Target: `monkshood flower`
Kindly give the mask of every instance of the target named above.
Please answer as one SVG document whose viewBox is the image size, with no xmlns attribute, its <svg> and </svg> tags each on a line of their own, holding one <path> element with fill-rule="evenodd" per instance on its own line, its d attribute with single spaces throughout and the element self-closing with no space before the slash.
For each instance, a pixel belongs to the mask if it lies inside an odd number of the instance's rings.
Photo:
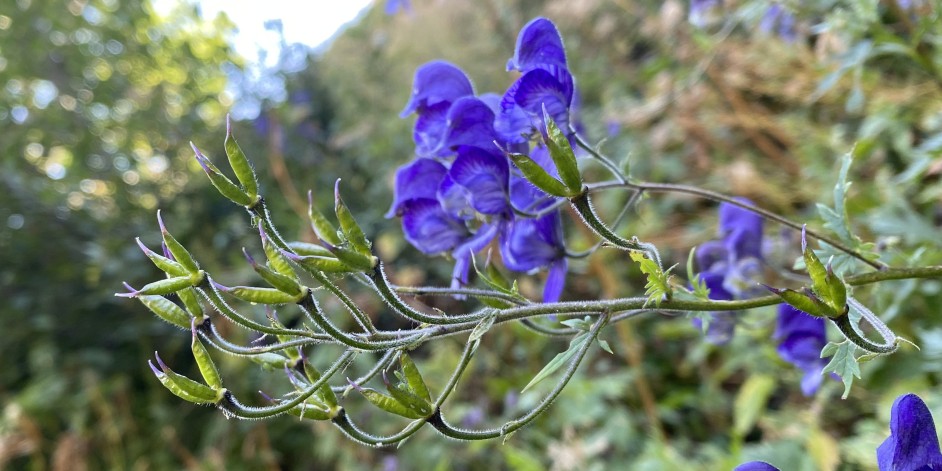
<svg viewBox="0 0 942 471">
<path fill-rule="evenodd" d="M 942 471 L 942 452 L 940 452 L 939 440 L 930 411 L 921 398 L 911 393 L 898 397 L 891 408 L 890 435 L 876 450 L 878 464 L 880 471 Z"/>
<path fill-rule="evenodd" d="M 910 393 L 899 396 L 891 408 L 890 435 L 876 450 L 879 471 L 942 471 L 942 452 L 940 452 L 939 440 L 930 411 L 922 399 L 914 394 Z M 738 466 L 732 471 L 779 471 L 779 468 L 762 461 L 751 461 Z"/>
<path fill-rule="evenodd" d="M 696 256 L 702 280 L 710 290 L 710 299 L 721 300 L 743 299 L 761 293 L 761 286 L 756 284 L 761 274 L 763 220 L 758 215 L 732 204 L 722 203 L 719 208 L 719 239 L 701 244 L 697 251 Z M 728 312 L 714 312 L 707 328 L 706 339 L 715 344 L 727 343 L 732 337 L 735 326 L 735 316 Z M 702 326 L 700 319 L 694 319 L 694 323 L 698 328 Z M 740 197 L 739 201 L 750 204 L 749 200 Z"/>
<path fill-rule="evenodd" d="M 773 337 L 780 342 L 777 350 L 780 357 L 784 360 L 793 364 L 804 372 L 801 387 L 804 396 L 811 396 L 818 390 L 823 378 L 822 371 L 828 362 L 828 358 L 821 358 L 820 353 L 827 343 L 826 334 L 826 325 L 823 318 L 811 316 L 787 304 L 781 304 L 778 309 L 776 329 Z"/>
<path fill-rule="evenodd" d="M 411 12 L 412 8 L 410 0 L 386 0 L 384 11 L 386 15 L 390 16 L 394 15 L 400 11 Z"/>
<path fill-rule="evenodd" d="M 494 126 L 508 145 L 525 142 L 528 135 L 543 128 L 543 107 L 564 132 L 570 129 L 569 110 L 572 104 L 574 92 L 574 80 L 567 67 L 565 51 L 561 37 L 555 25 L 548 19 L 539 17 L 526 24 L 518 36 L 514 56 L 508 61 L 507 70 L 519 70 L 523 74 L 514 82 L 504 95 L 500 103 L 500 111 Z"/>
<path fill-rule="evenodd" d="M 416 154 L 423 157 L 440 157 L 448 154 L 448 149 L 443 149 L 448 125 L 448 114 L 452 104 L 463 97 L 473 96 L 474 92 L 469 78 L 460 68 L 444 61 L 432 61 L 419 67 L 414 76 L 412 92 L 409 100 L 399 117 L 405 117 L 415 112 L 418 116 L 414 128 L 413 137 L 416 144 Z"/>
</svg>

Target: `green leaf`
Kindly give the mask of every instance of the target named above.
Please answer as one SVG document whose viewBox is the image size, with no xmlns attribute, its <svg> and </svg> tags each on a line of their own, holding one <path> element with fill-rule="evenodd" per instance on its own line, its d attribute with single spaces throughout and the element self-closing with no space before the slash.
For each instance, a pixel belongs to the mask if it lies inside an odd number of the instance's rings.
<svg viewBox="0 0 942 471">
<path fill-rule="evenodd" d="M 765 408 L 767 402 L 776 385 L 773 376 L 757 374 L 749 377 L 739 390 L 734 403 L 734 421 L 733 432 L 736 436 L 743 437 L 752 429 Z"/>
<path fill-rule="evenodd" d="M 589 338 L 587 332 L 580 334 L 573 338 L 567 350 L 558 354 L 539 372 L 534 377 L 523 389 L 521 393 L 525 392 L 529 389 L 553 374 L 567 363 L 577 352 Z"/>
<path fill-rule="evenodd" d="M 547 134 L 544 139 L 548 150 L 554 162 L 562 181 L 568 189 L 571 194 L 577 194 L 583 191 L 583 183 L 575 155 L 566 135 L 562 132 L 550 116 L 547 111 L 544 104 L 543 109 L 543 115 L 546 126 Z"/>
<path fill-rule="evenodd" d="M 822 351 L 822 358 L 827 356 L 826 352 L 833 355 L 830 361 L 823 369 L 822 374 L 833 373 L 837 374 L 841 379 L 844 385 L 844 391 L 842 395 L 842 399 L 846 399 L 849 393 L 855 377 L 860 378 L 860 371 L 858 361 L 854 355 L 857 348 L 851 341 L 843 341 L 834 348 L 827 348 L 834 344 L 830 342 Z"/>
<path fill-rule="evenodd" d="M 230 119 L 228 115 L 226 117 L 226 128 L 225 149 L 230 165 L 239 181 L 242 185 L 246 193 L 253 202 L 258 198 L 258 192 L 259 192 L 256 174 L 251 164 L 232 135 Z"/>
<path fill-rule="evenodd" d="M 471 332 L 469 336 L 468 343 L 480 340 L 487 331 L 493 326 L 497 316 L 496 310 L 492 312 L 483 318 L 475 327 Z"/>
<path fill-rule="evenodd" d="M 545 171 L 540 165 L 524 154 L 510 153 L 508 155 L 514 163 L 521 171 L 529 182 L 543 191 L 551 195 L 561 197 L 570 197 L 579 194 L 579 192 L 572 192 L 561 182 Z"/>
<path fill-rule="evenodd" d="M 609 344 L 606 340 L 602 339 L 599 339 L 598 341 L 600 348 L 601 348 L 608 353 L 614 355 L 614 353 Z"/>
<path fill-rule="evenodd" d="M 633 261 L 638 262 L 642 273 L 646 276 L 647 281 L 645 286 L 647 299 L 645 306 L 649 303 L 653 302 L 658 307 L 663 299 L 671 299 L 674 290 L 670 284 L 669 268 L 667 271 L 662 271 L 660 267 L 655 261 L 650 259 L 642 252 L 633 250 L 629 252 L 629 256 Z"/>
<path fill-rule="evenodd" d="M 692 293 L 695 298 L 703 300 L 709 300 L 709 289 L 699 273 L 694 273 L 694 264 L 696 247 L 693 247 L 689 253 L 686 266 L 687 274 L 688 279 L 692 287 Z"/>
<path fill-rule="evenodd" d="M 211 357 L 205 347 L 200 340 L 197 331 L 195 318 L 193 319 L 191 327 L 192 334 L 191 345 L 191 349 L 200 372 L 204 380 L 209 386 L 215 390 L 222 390 L 222 382 L 217 368 Z"/>
</svg>

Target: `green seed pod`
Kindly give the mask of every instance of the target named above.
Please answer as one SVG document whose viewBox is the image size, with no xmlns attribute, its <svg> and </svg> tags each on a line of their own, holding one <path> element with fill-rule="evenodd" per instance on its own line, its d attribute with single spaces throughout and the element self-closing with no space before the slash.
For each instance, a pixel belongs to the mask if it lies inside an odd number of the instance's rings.
<svg viewBox="0 0 942 471">
<path fill-rule="evenodd" d="M 157 295 L 142 295 L 137 297 L 146 307 L 163 320 L 171 324 L 184 329 L 189 327 L 191 323 L 191 318 L 183 309 L 165 297 Z"/>
<path fill-rule="evenodd" d="M 268 283 L 274 288 L 287 294 L 298 295 L 301 293 L 301 287 L 297 279 L 279 273 L 263 265 L 258 265 L 244 247 L 243 252 L 255 271 Z"/>
<path fill-rule="evenodd" d="M 134 238 L 138 245 L 148 258 L 161 270 L 171 276 L 183 276 L 189 273 L 183 266 L 175 261 L 156 253 L 144 245 L 140 240 L 140 238 Z"/>
<path fill-rule="evenodd" d="M 299 302 L 306 293 L 294 295 L 283 292 L 279 290 L 270 288 L 248 287 L 244 286 L 226 287 L 215 282 L 212 282 L 216 288 L 241 300 L 252 303 L 272 305 L 283 304 L 293 304 Z"/>
<path fill-rule="evenodd" d="M 307 419 L 320 421 L 331 420 L 334 416 L 329 409 L 310 399 L 287 411 L 287 414 L 293 415 L 302 419 Z"/>
<path fill-rule="evenodd" d="M 317 395 L 323 402 L 332 408 L 338 406 L 338 401 L 336 396 L 329 384 L 326 381 L 318 390 Z M 304 361 L 303 365 L 305 374 L 308 380 L 313 384 L 320 380 L 321 376 L 320 372 L 312 365 L 308 361 Z"/>
<path fill-rule="evenodd" d="M 152 370 L 163 385 L 176 395 L 187 401 L 201 404 L 206 403 L 217 403 L 223 396 L 225 389 L 214 390 L 210 387 L 192 380 L 182 375 L 177 374 L 164 364 L 158 355 L 156 355 L 157 361 L 160 367 L 159 371 L 149 360 L 148 363 Z"/>
<path fill-rule="evenodd" d="M 143 295 L 167 295 L 181 290 L 193 286 L 193 282 L 190 276 L 182 276 L 169 278 L 157 281 L 144 285 L 142 288 L 131 293 L 126 293 L 127 297 L 135 297 Z"/>
<path fill-rule="evenodd" d="M 191 349 L 200 372 L 205 382 L 212 388 L 217 391 L 222 389 L 222 382 L 218 371 L 211 357 L 205 347 L 200 340 L 197 332 L 196 323 L 196 319 L 193 319 L 191 325 L 192 338 L 191 341 Z"/>
<path fill-rule="evenodd" d="M 367 388 L 357 388 L 360 393 L 372 404 L 381 409 L 397 415 L 412 419 L 418 419 L 426 417 L 426 416 L 401 403 L 392 397 L 375 390 Z"/>
<path fill-rule="evenodd" d="M 546 125 L 547 134 L 544 138 L 547 148 L 555 164 L 563 183 L 571 194 L 577 194 L 582 192 L 583 188 L 582 177 L 577 164 L 577 161 L 572 148 L 566 136 L 559 128 L 547 112 L 544 104 L 543 109 L 543 114 Z"/>
<path fill-rule="evenodd" d="M 201 304 L 194 288 L 190 287 L 181 290 L 176 293 L 182 302 L 187 311 L 189 311 L 190 315 L 196 318 L 202 318 L 204 314 Z"/>
<path fill-rule="evenodd" d="M 277 246 L 273 243 L 264 230 L 262 222 L 260 220 L 258 226 L 260 236 L 265 254 L 268 261 L 268 265 L 274 270 L 279 273 L 297 280 L 297 275 L 293 268 Z"/>
<path fill-rule="evenodd" d="M 334 245 L 339 245 L 343 242 L 337 234 L 337 230 L 326 218 L 314 204 L 311 190 L 308 194 L 309 207 L 308 213 L 312 228 L 319 239 Z"/>
<path fill-rule="evenodd" d="M 430 402 L 420 397 L 412 391 L 410 391 L 407 383 L 402 383 L 395 385 L 388 381 L 384 373 L 383 378 L 384 384 L 387 390 L 396 401 L 404 405 L 421 416 L 426 417 L 432 413 L 432 408 Z"/>
<path fill-rule="evenodd" d="M 356 271 L 371 272 L 378 262 L 378 258 L 371 255 L 365 255 L 357 251 L 348 249 L 338 246 L 328 245 L 327 249 L 338 259 L 351 269 L 347 271 Z"/>
<path fill-rule="evenodd" d="M 226 121 L 226 128 L 225 149 L 230 165 L 239 181 L 242 185 L 248 197 L 254 201 L 258 199 L 258 186 L 256 174 L 250 162 L 246 157 L 232 134 L 230 118 L 227 114 Z"/>
<path fill-rule="evenodd" d="M 304 268 L 315 271 L 320 271 L 328 273 L 346 273 L 353 272 L 358 270 L 352 268 L 332 255 L 330 257 L 312 256 L 299 256 L 285 252 L 281 252 L 287 257 Z"/>
<path fill-rule="evenodd" d="M 166 244 L 167 248 L 179 264 L 183 266 L 188 272 L 193 273 L 200 271 L 197 263 L 191 255 L 167 230 L 161 216 L 160 209 L 157 213 L 158 220 L 164 243 Z"/>
<path fill-rule="evenodd" d="M 209 178 L 212 184 L 223 196 L 236 204 L 247 207 L 252 205 L 258 200 L 250 197 L 247 193 L 232 182 L 228 177 L 224 176 L 214 164 L 200 152 L 198 148 L 191 142 L 191 146 L 195 152 L 197 160 Z"/>
<path fill-rule="evenodd" d="M 317 256 L 333 258 L 333 255 L 327 249 L 320 245 L 296 241 L 288 243 L 289 248 L 299 255 L 304 256 Z"/>
<path fill-rule="evenodd" d="M 294 363 L 284 356 L 271 352 L 266 352 L 264 353 L 249 356 L 250 360 L 262 366 L 266 371 L 281 371 L 286 367 L 290 367 Z"/>
<path fill-rule="evenodd" d="M 352 214 L 341 198 L 339 189 L 340 179 L 337 179 L 335 183 L 335 212 L 343 233 L 353 250 L 364 256 L 371 256 L 371 244 L 366 238 L 362 230 L 355 220 Z"/>
<path fill-rule="evenodd" d="M 402 351 L 399 358 L 403 373 L 404 374 L 409 387 L 415 394 L 427 402 L 431 403 L 431 396 L 428 388 L 417 367 L 408 354 Z"/>
</svg>

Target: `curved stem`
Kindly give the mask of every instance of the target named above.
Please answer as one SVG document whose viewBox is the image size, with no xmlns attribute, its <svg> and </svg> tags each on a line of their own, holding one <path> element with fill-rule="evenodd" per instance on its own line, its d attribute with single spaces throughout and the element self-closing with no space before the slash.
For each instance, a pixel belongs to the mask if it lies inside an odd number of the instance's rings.
<svg viewBox="0 0 942 471">
<path fill-rule="evenodd" d="M 377 330 L 372 321 L 353 301 L 353 300 L 334 283 L 329 278 L 326 274 L 320 271 L 312 270 L 307 270 L 317 281 L 341 301 L 341 302 L 353 316 L 362 329 L 368 334 L 376 334 Z"/>
<path fill-rule="evenodd" d="M 580 216 L 586 225 L 597 235 L 614 246 L 626 250 L 644 250 L 640 243 L 626 239 L 616 234 L 600 219 L 593 206 L 589 197 L 589 192 L 585 192 L 577 196 L 573 197 L 570 201 L 576 211 Z"/>
<path fill-rule="evenodd" d="M 385 353 L 367 373 L 353 381 L 354 384 L 364 384 L 370 380 L 382 371 L 386 369 L 389 365 L 398 355 L 398 351 L 394 349 L 388 349 Z M 332 387 L 334 392 L 345 394 L 354 387 L 348 383 L 346 386 L 338 386 Z"/>
<path fill-rule="evenodd" d="M 574 375 L 589 349 L 594 343 L 601 329 L 608 322 L 608 316 L 603 313 L 588 332 L 585 341 L 578 349 L 559 382 L 547 396 L 532 410 L 518 419 L 508 422 L 499 428 L 486 430 L 467 430 L 453 427 L 446 422 L 439 408 L 427 421 L 445 436 L 462 440 L 482 440 L 495 438 L 507 435 L 527 425 L 548 409 L 551 404 L 559 395 Z"/>
<path fill-rule="evenodd" d="M 419 296 L 423 295 L 434 296 L 448 296 L 457 295 L 470 296 L 478 298 L 485 298 L 506 301 L 518 305 L 523 305 L 527 304 L 521 298 L 501 292 L 490 290 L 470 288 L 428 287 L 411 287 L 395 285 L 390 285 L 395 292 L 402 294 L 409 294 Z"/>
<path fill-rule="evenodd" d="M 521 325 L 522 325 L 530 330 L 546 336 L 569 336 L 577 334 L 579 330 L 568 328 L 554 328 L 541 325 L 535 322 L 531 319 L 521 319 Z"/>
<path fill-rule="evenodd" d="M 720 193 L 688 185 L 641 182 L 604 182 L 586 185 L 590 191 L 611 188 L 628 188 L 644 192 L 660 192 L 690 194 L 715 201 L 728 203 L 757 214 L 783 225 L 801 231 L 802 225 L 770 211 L 745 203 L 734 198 Z M 855 250 L 832 238 L 806 228 L 806 234 L 847 254 L 878 270 L 887 268 L 886 264 L 882 262 L 868 259 Z"/>
<path fill-rule="evenodd" d="M 578 133 L 571 131 L 577 145 L 585 150 L 605 167 L 621 182 L 626 183 L 627 179 L 617 164 L 616 164 L 607 157 L 588 144 Z"/>
<path fill-rule="evenodd" d="M 208 273 L 205 278 L 204 283 L 197 287 L 197 292 L 201 293 L 206 300 L 211 303 L 216 310 L 226 318 L 232 322 L 245 328 L 262 333 L 276 335 L 299 336 L 311 338 L 315 338 L 318 334 L 304 330 L 294 329 L 282 329 L 264 325 L 247 318 L 243 316 L 229 306 L 221 296 L 213 284 Z"/>
<path fill-rule="evenodd" d="M 454 389 L 463 374 L 473 355 L 476 350 L 479 340 L 467 342 L 457 365 L 448 382 L 436 400 L 433 407 L 436 411 L 440 408 Z"/>
<path fill-rule="evenodd" d="M 430 316 L 415 309 L 405 303 L 392 288 L 387 278 L 383 269 L 383 263 L 381 262 L 375 266 L 373 272 L 369 275 L 373 285 L 380 295 L 392 309 L 407 319 L 417 322 L 435 325 L 447 325 L 478 321 L 485 316 L 482 314 L 468 314 L 448 317 Z"/>
<path fill-rule="evenodd" d="M 247 419 L 257 419 L 270 417 L 284 413 L 303 402 L 312 395 L 336 373 L 345 367 L 352 359 L 355 352 L 351 349 L 347 349 L 322 375 L 322 377 L 300 392 L 291 400 L 267 407 L 259 407 L 247 406 L 240 403 L 231 392 L 227 392 L 223 401 L 219 402 L 219 407 L 236 417 Z"/>
<path fill-rule="evenodd" d="M 854 298 L 849 298 L 847 301 L 849 307 L 854 309 L 860 313 L 862 317 L 868 321 L 883 338 L 883 344 L 878 344 L 871 341 L 858 332 L 848 314 L 830 319 L 848 339 L 860 348 L 872 353 L 883 354 L 892 353 L 898 349 L 897 336 L 877 317 L 873 313 Z"/>
<path fill-rule="evenodd" d="M 426 336 L 420 332 L 407 337 L 394 340 L 364 340 L 346 333 L 338 328 L 327 318 L 319 307 L 311 292 L 299 303 L 300 308 L 310 315 L 319 328 L 323 330 L 329 335 L 341 343 L 353 348 L 366 351 L 375 351 L 401 347 L 415 343 Z"/>
<path fill-rule="evenodd" d="M 290 348 L 307 346 L 316 344 L 339 343 L 334 339 L 321 333 L 319 338 L 301 338 L 269 345 L 254 347 L 247 347 L 233 343 L 224 338 L 218 331 L 213 323 L 208 322 L 208 332 L 203 328 L 199 329 L 198 331 L 202 338 L 219 350 L 232 355 L 242 357 L 246 357 L 284 350 Z"/>
<path fill-rule="evenodd" d="M 409 437 L 422 427 L 426 423 L 426 419 L 420 419 L 416 420 L 411 423 L 401 431 L 395 434 L 387 436 L 378 436 L 370 434 L 362 430 L 354 424 L 344 410 L 341 410 L 339 414 L 331 421 L 350 438 L 358 442 L 369 446 L 380 447 L 388 446 L 399 442 Z"/>
</svg>

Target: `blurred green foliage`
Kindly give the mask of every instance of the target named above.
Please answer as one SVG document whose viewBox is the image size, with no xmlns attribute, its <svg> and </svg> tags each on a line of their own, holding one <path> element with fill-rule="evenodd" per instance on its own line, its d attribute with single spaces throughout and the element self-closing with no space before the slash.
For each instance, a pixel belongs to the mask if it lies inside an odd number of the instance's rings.
<svg viewBox="0 0 942 471">
<path fill-rule="evenodd" d="M 233 27 L 223 18 L 205 21 L 189 6 L 160 18 L 145 0 L 10 0 L 0 10 L 0 309 L 5 328 L 0 348 L 0 467 L 33 469 L 727 469 L 752 457 L 793 464 L 789 469 L 875 469 L 874 447 L 885 437 L 889 405 L 900 392 L 918 392 L 941 419 L 942 287 L 938 280 L 894 282 L 856 292 L 899 333 L 921 345 L 863 365 L 863 378 L 844 402 L 838 382 L 829 382 L 813 399 L 800 396 L 797 373 L 777 358 L 771 337 L 773 309 L 751 312 L 731 345 L 707 346 L 686 320 L 661 316 L 618 324 L 605 334 L 616 355 L 596 354 L 546 416 L 506 441 L 464 444 L 422 430 L 397 450 L 372 450 L 354 444 L 326 424 L 310 425 L 285 417 L 261 423 L 228 421 L 214 411 L 182 403 L 162 389 L 145 366 L 155 347 L 178 372 L 194 372 L 186 334 L 159 322 L 137 304 L 113 298 L 123 280 L 138 287 L 156 274 L 132 242 L 135 235 L 157 247 L 155 209 L 161 208 L 171 231 L 208 266 L 226 268 L 226 285 L 253 280 L 237 249 L 253 231 L 245 217 L 211 190 L 186 145 L 191 139 L 217 162 L 222 162 L 223 116 L 234 101 L 225 88 L 242 63 L 225 42 Z M 702 30 L 687 24 L 687 3 L 676 1 L 413 1 L 413 10 L 386 17 L 376 5 L 323 51 L 309 54 L 301 71 L 271 70 L 286 85 L 286 102 L 264 101 L 260 117 L 235 124 L 237 138 L 259 171 L 264 195 L 290 238 L 309 239 L 304 192 L 310 187 L 328 212 L 333 181 L 340 177 L 345 199 L 401 285 L 448 284 L 449 263 L 430 261 L 404 243 L 394 221 L 384 220 L 394 168 L 412 157 L 411 120 L 399 119 L 417 65 L 441 57 L 469 72 L 479 93 L 504 91 L 514 77 L 503 70 L 520 26 L 536 15 L 550 16 L 560 27 L 581 95 L 581 119 L 589 138 L 615 159 L 630 159 L 633 174 L 650 181 L 684 182 L 750 198 L 790 217 L 820 226 L 814 203 L 829 203 L 841 156 L 857 145 L 848 204 L 854 230 L 897 266 L 942 264 L 942 43 L 942 11 L 927 1 L 913 17 L 900 13 L 892 0 L 789 2 L 798 14 L 799 42 L 789 43 L 756 31 L 768 1 L 737 2 Z M 450 414 L 465 425 L 495 425 L 526 410 L 541 398 L 542 385 L 520 396 L 518 392 L 567 343 L 504 326 L 486 338 Z M 686 260 L 687 249 L 714 234 L 713 204 L 689 198 L 656 196 L 645 201 L 623 230 L 657 243 L 669 264 Z M 594 258 L 573 264 L 567 298 L 640 295 L 644 284 L 641 272 Z M 226 357 L 219 362 L 228 388 L 241 391 L 281 387 L 281 376 Z M 431 386 L 443 384 L 461 346 L 447 338 L 415 354 Z M 365 407 L 351 407 L 363 422 L 395 426 Z M 574 223 L 566 231 L 575 248 L 592 240 Z M 614 215 L 624 195 L 597 201 L 604 213 Z M 381 312 L 378 300 L 361 300 L 369 313 Z M 281 61 L 297 60 L 298 49 L 287 47 Z M 780 245 L 798 247 L 794 234 L 785 233 Z M 536 284 L 523 277 L 523 292 L 536 294 Z M 455 300 L 421 300 L 445 308 Z M 589 165 L 588 180 L 606 177 Z M 257 93 L 242 81 L 244 97 Z"/>
</svg>

